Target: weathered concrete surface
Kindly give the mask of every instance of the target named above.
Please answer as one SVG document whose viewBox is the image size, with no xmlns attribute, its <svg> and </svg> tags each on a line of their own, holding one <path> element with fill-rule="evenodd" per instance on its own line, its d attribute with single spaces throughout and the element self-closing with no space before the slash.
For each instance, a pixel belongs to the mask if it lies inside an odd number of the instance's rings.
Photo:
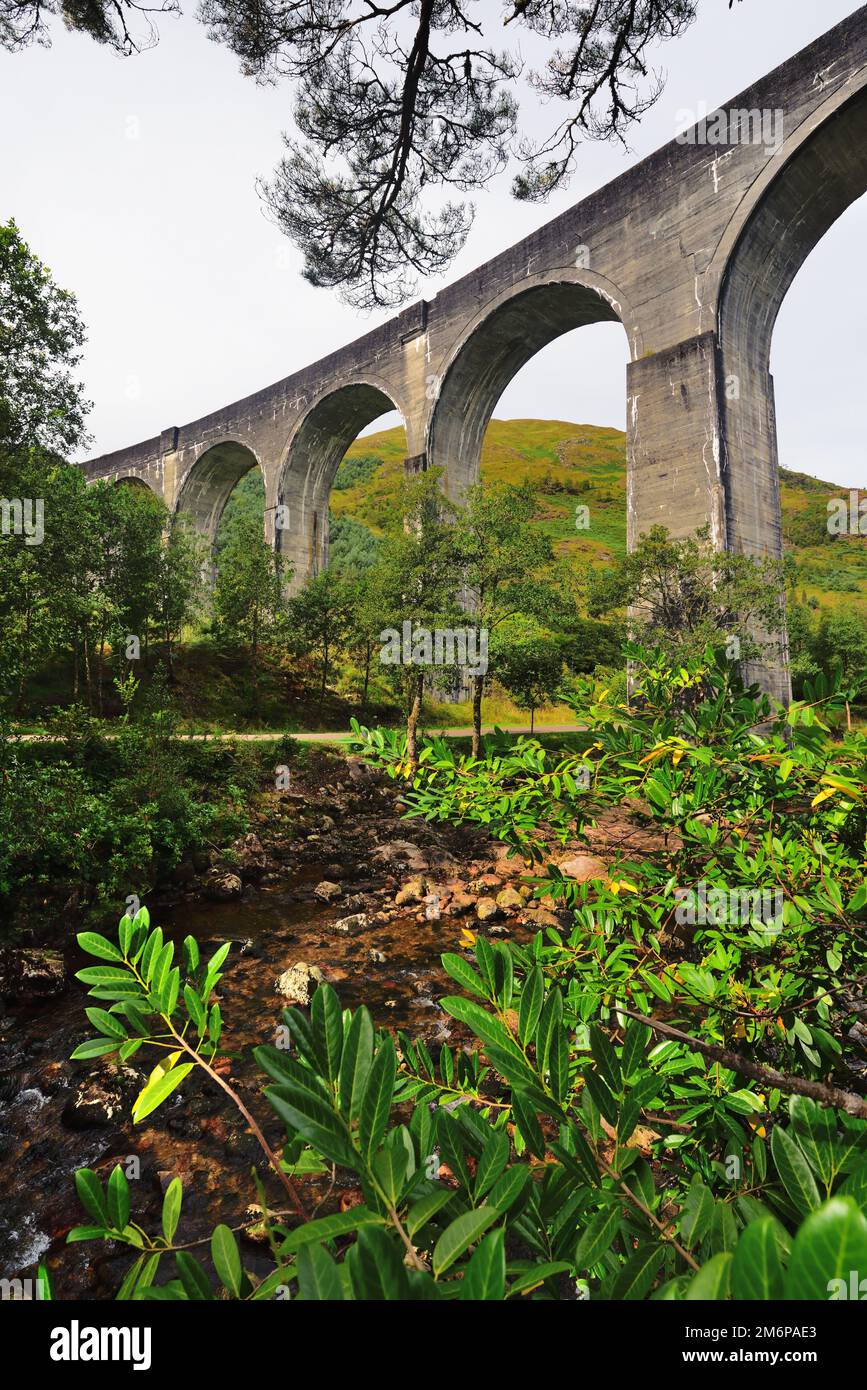
<svg viewBox="0 0 867 1390">
<path fill-rule="evenodd" d="M 605 319 L 622 321 L 628 340 L 628 531 L 630 544 L 657 521 L 679 537 L 707 525 L 717 547 L 773 557 L 781 554 L 776 435 L 769 361 L 772 331 L 781 302 L 804 259 L 834 221 L 867 187 L 867 5 L 724 107 L 722 112 L 781 112 L 782 138 L 771 143 L 671 143 L 530 236 L 441 292 L 309 367 L 202 419 L 85 464 L 89 477 L 143 480 L 212 537 L 231 487 L 255 460 L 266 480 L 266 530 L 293 564 L 296 584 L 327 564 L 328 495 L 339 461 L 358 432 L 390 407 L 399 410 L 405 421 L 410 470 L 442 465 L 449 491 L 456 497 L 477 476 L 483 432 L 500 395 L 516 371 L 546 343 L 580 325 Z M 752 671 L 773 694 L 786 699 L 790 687 L 783 657 L 778 663 Z"/>
</svg>

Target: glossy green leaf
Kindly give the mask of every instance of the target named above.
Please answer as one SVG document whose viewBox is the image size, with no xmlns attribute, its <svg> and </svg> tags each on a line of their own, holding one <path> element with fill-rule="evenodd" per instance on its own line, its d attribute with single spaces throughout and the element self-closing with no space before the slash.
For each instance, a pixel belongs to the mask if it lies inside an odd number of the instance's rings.
<svg viewBox="0 0 867 1390">
<path fill-rule="evenodd" d="M 804 1214 L 816 1209 L 820 1204 L 819 1192 L 807 1159 L 799 1146 L 781 1126 L 776 1125 L 771 1136 L 771 1151 L 775 1166 L 788 1195 L 797 1209 Z"/>
<path fill-rule="evenodd" d="M 338 996 L 332 987 L 326 983 L 320 983 L 313 996 L 310 1014 L 311 1026 L 319 1060 L 323 1075 L 331 1082 L 338 1080 L 343 1044 L 343 1031 L 342 1012 Z"/>
<path fill-rule="evenodd" d="M 381 1141 L 385 1131 L 392 1103 L 397 1067 L 394 1045 L 390 1038 L 386 1038 L 380 1045 L 370 1069 L 360 1109 L 359 1135 L 362 1153 L 369 1160 Z"/>
<path fill-rule="evenodd" d="M 580 1271 L 586 1271 L 597 1265 L 609 1249 L 616 1235 L 621 1218 L 620 1208 L 616 1203 L 597 1212 L 586 1227 L 577 1244 L 575 1255 L 575 1266 Z"/>
<path fill-rule="evenodd" d="M 186 1063 L 177 1066 L 162 1075 L 155 1081 L 147 1085 L 137 1098 L 133 1106 L 132 1115 L 134 1123 L 138 1123 L 149 1115 L 165 1101 L 190 1072 L 194 1064 Z"/>
<path fill-rule="evenodd" d="M 217 1274 L 225 1288 L 237 1298 L 241 1296 L 243 1277 L 240 1255 L 235 1235 L 226 1225 L 220 1224 L 213 1230 L 211 1242 L 211 1254 Z"/>
<path fill-rule="evenodd" d="M 215 1296 L 209 1279 L 205 1271 L 196 1259 L 186 1251 L 177 1251 L 175 1257 L 178 1271 L 188 1298 L 197 1301 L 212 1301 Z"/>
<path fill-rule="evenodd" d="M 129 1219 L 130 1209 L 130 1198 L 128 1182 L 122 1169 L 118 1163 L 112 1171 L 107 1186 L 107 1204 L 112 1227 L 116 1230 L 123 1231 Z"/>
<path fill-rule="evenodd" d="M 661 1246 L 648 1245 L 636 1252 L 621 1269 L 614 1283 L 610 1298 L 614 1301 L 640 1301 L 646 1298 L 664 1258 L 665 1252 Z"/>
<path fill-rule="evenodd" d="M 780 1223 L 770 1216 L 750 1223 L 741 1235 L 733 1253 L 732 1276 L 732 1293 L 734 1298 L 740 1300 L 777 1301 L 782 1298 L 784 1274 L 779 1237 Z"/>
<path fill-rule="evenodd" d="M 306 1245 L 300 1250 L 297 1261 L 300 1298 L 309 1301 L 343 1301 L 343 1286 L 338 1265 L 328 1252 L 320 1245 L 314 1243 Z"/>
<path fill-rule="evenodd" d="M 799 1229 L 793 1244 L 784 1286 L 784 1298 L 800 1300 L 827 1300 L 853 1297 L 852 1286 L 859 1287 L 862 1280 L 867 1280 L 867 1219 L 851 1197 L 834 1197 L 809 1215 Z"/>
<path fill-rule="evenodd" d="M 77 1194 L 82 1205 L 88 1213 L 92 1217 L 104 1227 L 111 1227 L 111 1222 L 108 1207 L 101 1183 L 94 1172 L 87 1168 L 76 1171 L 74 1178 Z"/>
<path fill-rule="evenodd" d="M 177 1229 L 182 1204 L 183 1190 L 181 1180 L 176 1176 L 168 1185 L 164 1197 L 162 1211 L 162 1224 L 163 1234 L 167 1243 L 171 1244 Z"/>
<path fill-rule="evenodd" d="M 473 1254 L 464 1273 L 460 1289 L 460 1298 L 464 1301 L 500 1301 L 505 1297 L 506 1269 L 504 1228 L 498 1228 L 484 1237 Z"/>
<path fill-rule="evenodd" d="M 451 1222 L 439 1238 L 434 1248 L 432 1260 L 434 1275 L 438 1278 L 448 1270 L 488 1229 L 499 1217 L 498 1211 L 490 1206 L 484 1206 L 465 1213 Z"/>
<path fill-rule="evenodd" d="M 733 1257 L 732 1252 L 723 1252 L 712 1257 L 694 1276 L 686 1291 L 685 1297 L 687 1301 L 723 1301 L 730 1295 Z"/>
<path fill-rule="evenodd" d="M 80 948 L 89 954 L 103 960 L 121 962 L 123 958 L 122 952 L 112 943 L 99 933 L 89 932 L 78 933 L 76 939 Z"/>
</svg>

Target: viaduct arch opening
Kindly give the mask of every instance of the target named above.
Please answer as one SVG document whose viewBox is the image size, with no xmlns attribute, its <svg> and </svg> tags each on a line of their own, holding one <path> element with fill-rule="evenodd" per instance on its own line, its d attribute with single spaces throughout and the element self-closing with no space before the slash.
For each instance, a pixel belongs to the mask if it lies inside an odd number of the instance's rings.
<svg viewBox="0 0 867 1390">
<path fill-rule="evenodd" d="M 863 88 L 835 110 L 829 111 L 805 139 L 797 133 L 779 172 L 747 207 L 722 275 L 718 319 L 722 437 L 722 475 L 724 480 L 728 547 L 742 553 L 783 557 L 775 396 L 770 362 L 774 330 L 783 301 L 810 253 L 844 212 L 867 191 L 867 89 Z M 790 695 L 785 643 L 778 669 L 769 681 L 765 668 L 748 666 L 747 674 L 785 701 Z"/>
<path fill-rule="evenodd" d="M 213 549 L 224 508 L 233 490 L 241 479 L 254 468 L 260 469 L 259 461 L 251 449 L 237 441 L 229 440 L 212 445 L 201 454 L 186 475 L 180 489 L 175 507 L 175 514 L 187 516 L 197 531 L 205 537 Z"/>
<path fill-rule="evenodd" d="M 483 439 L 496 406 L 513 377 L 545 346 L 575 329 L 598 322 L 623 322 L 613 299 L 589 285 L 567 278 L 553 277 L 542 284 L 519 290 L 480 316 L 449 361 L 443 377 L 429 429 L 427 454 L 430 465 L 444 468 L 447 493 L 456 501 L 478 479 Z"/>
<path fill-rule="evenodd" d="M 113 479 L 113 486 L 118 487 L 130 487 L 142 495 L 146 494 L 157 499 L 160 495 L 153 489 L 147 481 L 134 474 L 128 474 L 119 476 Z"/>
<path fill-rule="evenodd" d="M 290 592 L 295 592 L 309 579 L 323 572 L 329 564 L 329 500 L 337 472 L 348 450 L 362 432 L 382 416 L 404 416 L 399 404 L 384 386 L 368 381 L 356 381 L 329 391 L 314 402 L 294 431 L 288 443 L 279 475 L 275 524 L 275 542 L 280 553 L 291 568 Z"/>
</svg>

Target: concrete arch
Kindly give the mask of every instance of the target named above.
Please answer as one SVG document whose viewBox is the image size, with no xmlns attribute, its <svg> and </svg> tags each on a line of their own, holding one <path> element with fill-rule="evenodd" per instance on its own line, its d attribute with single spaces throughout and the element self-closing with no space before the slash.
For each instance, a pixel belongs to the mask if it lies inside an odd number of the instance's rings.
<svg viewBox="0 0 867 1390">
<path fill-rule="evenodd" d="M 136 489 L 146 491 L 153 496 L 162 500 L 162 494 L 156 490 L 148 480 L 134 473 L 118 474 L 110 480 L 113 486 L 119 486 L 123 485 L 136 487 Z"/>
<path fill-rule="evenodd" d="M 721 337 L 740 330 L 758 353 L 768 356 L 776 317 L 791 284 L 809 254 L 843 212 L 867 190 L 867 73 L 860 73 L 858 82 L 847 83 L 817 108 L 782 144 L 741 200 L 726 227 L 705 274 L 701 331 L 719 330 Z"/>
<path fill-rule="evenodd" d="M 447 492 L 456 500 L 477 480 L 484 434 L 497 402 L 510 381 L 535 354 L 557 338 L 578 327 L 601 321 L 623 322 L 633 357 L 641 352 L 641 335 L 633 312 L 615 286 L 593 273 L 566 268 L 524 279 L 517 287 L 493 299 L 471 320 L 442 365 L 437 397 L 429 418 L 427 441 L 428 465 L 444 468 Z"/>
<path fill-rule="evenodd" d="M 278 550 L 292 568 L 289 588 L 296 590 L 309 578 L 327 569 L 329 534 L 329 497 L 336 472 L 347 450 L 363 429 L 385 413 L 396 409 L 406 422 L 406 414 L 392 387 L 368 375 L 361 379 L 324 390 L 311 403 L 293 430 L 285 450 L 278 477 L 275 539 Z"/>
<path fill-rule="evenodd" d="M 249 446 L 234 439 L 226 439 L 209 445 L 203 449 L 181 479 L 174 508 L 175 514 L 185 514 L 191 518 L 196 528 L 213 546 L 222 513 L 231 492 L 240 479 L 255 466 L 263 472 L 259 458 Z"/>
<path fill-rule="evenodd" d="M 799 270 L 827 231 L 857 199 L 867 193 L 867 76 L 855 89 L 849 83 L 827 100 L 791 135 L 740 204 L 723 237 L 707 274 L 717 308 L 721 473 L 725 496 L 728 547 L 738 552 L 781 559 L 783 551 L 774 384 L 770 369 L 773 334 L 780 308 Z M 788 698 L 788 674 L 776 679 L 775 695 Z M 758 667 L 748 673 L 768 687 L 767 674 Z M 787 661 L 784 647 L 780 666 Z"/>
</svg>

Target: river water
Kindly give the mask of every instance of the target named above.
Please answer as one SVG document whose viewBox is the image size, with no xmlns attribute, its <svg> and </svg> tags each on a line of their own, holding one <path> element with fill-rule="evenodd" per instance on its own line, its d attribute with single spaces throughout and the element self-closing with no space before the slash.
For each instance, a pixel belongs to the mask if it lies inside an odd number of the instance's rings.
<svg viewBox="0 0 867 1390">
<path fill-rule="evenodd" d="M 227 1097 L 206 1078 L 193 1073 L 172 1099 L 137 1127 L 129 1119 L 130 1105 L 142 1082 L 133 1077 L 108 1124 L 80 1129 L 69 1128 L 70 1097 L 88 1072 L 111 1080 L 111 1068 L 67 1061 L 75 1045 L 93 1032 L 83 1012 L 88 1002 L 84 988 L 75 979 L 60 997 L 29 1005 L 0 1004 L 0 1181 L 0 1276 L 32 1275 L 38 1259 L 46 1259 L 58 1298 L 112 1298 L 133 1257 L 129 1250 L 104 1243 L 65 1244 L 69 1228 L 90 1221 L 78 1204 L 72 1176 L 77 1168 L 93 1166 L 104 1182 L 117 1161 L 131 1178 L 132 1219 L 157 1235 L 164 1188 L 175 1174 L 181 1177 L 186 1195 L 177 1239 L 192 1242 L 205 1237 L 219 1220 L 238 1226 L 255 1194 L 249 1171 L 261 1152 Z M 273 1041 L 285 1002 L 273 988 L 276 977 L 297 960 L 320 966 L 347 1006 L 368 1005 L 378 1026 L 403 1029 L 437 1043 L 455 1026 L 435 1002 L 447 989 L 440 954 L 456 947 L 461 927 L 456 919 L 420 920 L 416 910 L 350 938 L 335 934 L 328 928 L 347 908 L 320 904 L 311 889 L 325 875 L 321 866 L 307 865 L 299 874 L 247 892 L 240 902 L 151 906 L 152 921 L 177 940 L 192 933 L 206 955 L 227 939 L 234 943 L 220 988 L 224 1026 L 223 1045 L 233 1054 L 231 1077 L 272 1143 L 280 1148 L 281 1126 L 259 1094 L 260 1075 L 249 1053 L 254 1045 Z M 256 1246 L 244 1240 L 244 1259 L 249 1270 L 268 1269 Z M 65 952 L 70 976 L 93 958 L 82 956 L 74 942 Z M 154 1052 L 143 1049 L 130 1062 L 146 1073 Z M 269 1198 L 279 1205 L 282 1188 L 270 1181 Z M 160 1277 L 174 1276 L 174 1262 L 169 1258 Z M 371 959 L 371 948 L 385 956 L 384 964 Z"/>
</svg>

